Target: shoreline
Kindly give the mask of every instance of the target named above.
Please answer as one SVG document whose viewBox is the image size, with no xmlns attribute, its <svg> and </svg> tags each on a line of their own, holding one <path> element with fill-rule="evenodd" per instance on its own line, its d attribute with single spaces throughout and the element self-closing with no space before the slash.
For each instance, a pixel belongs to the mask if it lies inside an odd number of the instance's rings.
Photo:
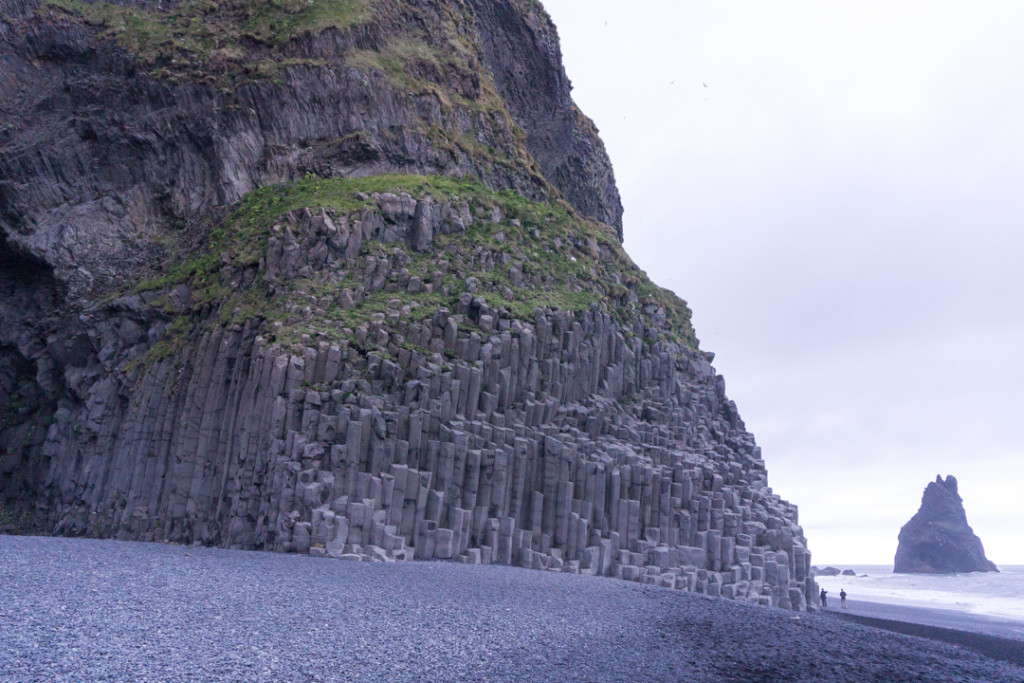
<svg viewBox="0 0 1024 683">
<path fill-rule="evenodd" d="M 847 610 L 834 605 L 821 610 L 820 614 L 900 634 L 915 636 L 966 647 L 986 656 L 1024 666 L 1024 622 L 1020 622 L 954 610 L 902 605 L 862 600 L 848 600 Z"/>
<path fill-rule="evenodd" d="M 1024 642 L 1024 622 L 1007 618 L 975 613 L 938 606 L 932 607 L 886 602 L 879 600 L 847 599 L 848 609 L 843 609 L 838 606 L 839 599 L 833 601 L 830 593 L 828 608 L 818 610 L 823 614 L 832 614 L 843 617 L 849 616 L 901 622 L 994 636 Z"/>
</svg>

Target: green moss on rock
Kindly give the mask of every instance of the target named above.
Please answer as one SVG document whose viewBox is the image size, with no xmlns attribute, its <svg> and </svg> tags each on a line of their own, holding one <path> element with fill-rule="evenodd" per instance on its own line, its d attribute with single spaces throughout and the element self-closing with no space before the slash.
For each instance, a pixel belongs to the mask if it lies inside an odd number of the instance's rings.
<svg viewBox="0 0 1024 683">
<path fill-rule="evenodd" d="M 183 342 L 200 322 L 196 315 L 214 310 L 217 324 L 239 324 L 255 319 L 263 320 L 270 335 L 281 344 L 297 341 L 304 335 L 330 339 L 353 339 L 354 331 L 374 320 L 398 316 L 429 318 L 439 307 L 454 310 L 466 290 L 513 318 L 532 321 L 536 308 L 582 311 L 597 305 L 629 329 L 637 316 L 644 316 L 662 338 L 697 348 L 687 303 L 652 283 L 624 252 L 608 226 L 581 218 L 562 201 L 534 202 L 508 191 L 494 191 L 471 179 L 410 175 L 384 175 L 351 179 L 307 178 L 293 183 L 265 187 L 248 194 L 228 219 L 210 233 L 207 250 L 189 261 L 169 266 L 165 274 L 140 284 L 137 289 L 171 289 L 180 284 L 188 284 L 193 310 L 172 312 L 178 317 L 168 336 Z M 381 196 L 386 193 L 417 199 L 428 197 L 436 204 L 465 205 L 476 218 L 464 232 L 436 235 L 427 251 L 416 251 L 403 242 L 362 241 L 359 253 L 342 268 L 309 271 L 306 276 L 268 281 L 264 266 L 270 237 L 296 224 L 297 216 L 307 210 L 315 214 L 323 211 L 354 226 L 367 210 L 380 212 Z M 364 274 L 365 264 L 376 259 L 395 265 L 388 280 L 376 290 Z M 396 288 L 397 272 L 431 285 L 418 292 Z M 336 302 L 344 290 L 363 293 L 350 308 Z M 173 340 L 154 349 L 164 357 L 174 345 Z"/>
</svg>

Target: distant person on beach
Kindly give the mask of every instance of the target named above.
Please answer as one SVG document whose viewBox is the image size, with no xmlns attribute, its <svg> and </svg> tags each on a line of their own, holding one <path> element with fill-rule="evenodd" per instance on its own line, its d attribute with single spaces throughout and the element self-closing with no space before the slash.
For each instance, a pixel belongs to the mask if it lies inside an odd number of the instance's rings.
<svg viewBox="0 0 1024 683">
<path fill-rule="evenodd" d="M 845 609 L 847 606 L 846 602 L 847 594 L 844 589 L 841 588 L 840 596 L 841 600 L 841 608 Z"/>
<path fill-rule="evenodd" d="M 822 588 L 820 594 L 820 595 L 821 606 L 826 608 L 827 604 L 826 598 L 827 592 L 826 590 Z"/>
</svg>

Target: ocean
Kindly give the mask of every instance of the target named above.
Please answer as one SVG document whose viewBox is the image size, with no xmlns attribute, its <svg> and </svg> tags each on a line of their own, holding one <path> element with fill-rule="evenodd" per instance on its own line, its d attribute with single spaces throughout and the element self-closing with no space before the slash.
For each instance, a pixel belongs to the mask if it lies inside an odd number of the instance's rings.
<svg viewBox="0 0 1024 683">
<path fill-rule="evenodd" d="M 999 572 L 987 572 L 943 575 L 893 574 L 891 565 L 832 565 L 840 569 L 849 569 L 856 572 L 856 576 L 815 576 L 819 586 L 828 591 L 829 604 L 838 606 L 840 589 L 845 589 L 850 600 L 856 600 L 958 611 L 1024 623 L 1024 565 L 1001 566 Z"/>
</svg>

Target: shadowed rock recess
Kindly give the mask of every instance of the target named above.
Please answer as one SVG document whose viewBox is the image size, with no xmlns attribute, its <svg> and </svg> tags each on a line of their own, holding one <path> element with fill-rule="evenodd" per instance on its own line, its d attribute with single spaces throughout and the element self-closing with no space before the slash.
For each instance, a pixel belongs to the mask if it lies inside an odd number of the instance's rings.
<svg viewBox="0 0 1024 683">
<path fill-rule="evenodd" d="M 621 249 L 621 206 L 601 140 L 571 101 L 554 27 L 539 4 L 526 0 L 405 2 L 363 0 L 85 3 L 78 0 L 0 0 L 0 530 L 169 541 L 375 560 L 449 559 L 610 576 L 802 610 L 815 587 L 797 509 L 770 491 L 761 454 L 693 333 L 686 303 L 652 284 Z"/>
</svg>

